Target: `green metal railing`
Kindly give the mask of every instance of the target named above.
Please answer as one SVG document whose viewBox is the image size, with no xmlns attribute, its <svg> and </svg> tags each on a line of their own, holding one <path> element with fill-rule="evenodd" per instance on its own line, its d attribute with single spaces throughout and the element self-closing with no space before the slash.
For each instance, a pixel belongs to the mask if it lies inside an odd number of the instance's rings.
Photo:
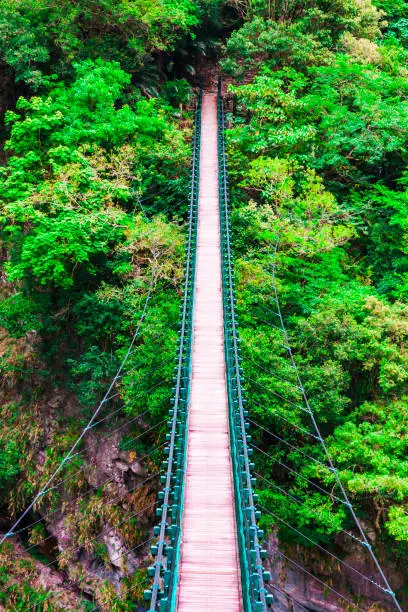
<svg viewBox="0 0 408 612">
<path fill-rule="evenodd" d="M 163 464 L 165 472 L 160 478 L 164 488 L 159 494 L 160 505 L 156 512 L 161 521 L 154 529 L 154 534 L 159 537 L 157 543 L 151 546 L 151 552 L 156 561 L 147 571 L 153 580 L 151 588 L 144 593 L 145 600 L 150 601 L 150 611 L 166 612 L 175 608 L 180 550 L 182 517 L 184 493 L 184 479 L 186 458 L 188 410 L 190 398 L 194 296 L 197 242 L 199 173 L 200 157 L 202 89 L 200 88 L 195 116 L 192 158 L 191 185 L 189 211 L 188 234 L 186 246 L 185 276 L 179 335 L 179 346 L 176 361 L 172 405 L 169 414 L 168 426 L 171 432 L 165 436 L 169 444 L 165 449 L 165 453 L 168 457 Z"/>
<path fill-rule="evenodd" d="M 264 586 L 270 579 L 269 573 L 264 570 L 262 561 L 267 555 L 260 542 L 264 534 L 258 527 L 257 522 L 262 514 L 256 508 L 257 496 L 253 490 L 257 480 L 251 474 L 254 466 L 250 458 L 254 451 L 249 445 L 252 437 L 246 432 L 250 425 L 246 420 L 248 414 L 245 405 L 243 382 L 235 306 L 233 262 L 229 213 L 229 195 L 225 139 L 225 117 L 223 101 L 221 93 L 221 80 L 218 89 L 218 150 L 222 272 L 224 327 L 224 336 L 230 423 L 231 450 L 233 467 L 237 528 L 240 560 L 243 601 L 245 612 L 264 612 L 273 602 L 273 597 Z"/>
</svg>

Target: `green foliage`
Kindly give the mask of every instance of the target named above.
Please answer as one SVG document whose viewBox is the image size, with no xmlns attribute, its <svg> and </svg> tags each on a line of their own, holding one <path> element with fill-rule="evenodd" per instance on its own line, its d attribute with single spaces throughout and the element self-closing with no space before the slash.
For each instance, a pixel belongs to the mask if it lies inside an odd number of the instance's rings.
<svg viewBox="0 0 408 612">
<path fill-rule="evenodd" d="M 19 441 L 15 439 L 6 439 L 8 440 L 3 440 L 0 449 L 0 458 L 1 476 L 0 485 L 1 489 L 5 489 L 7 485 L 11 485 L 20 472 L 19 461 L 20 449 L 18 443 Z"/>
<path fill-rule="evenodd" d="M 68 592 L 63 592 L 58 584 L 54 584 L 50 578 L 50 573 L 45 571 L 42 577 L 37 575 L 41 567 L 39 563 L 24 553 L 21 546 L 14 546 L 14 542 L 3 545 L 0 557 L 0 602 L 6 609 L 24 612 L 30 608 L 43 612 L 53 612 L 57 610 L 67 609 L 79 611 L 90 611 L 89 602 L 81 601 L 75 594 Z M 34 581 L 32 575 L 36 575 Z M 46 584 L 51 581 L 51 585 Z"/>
<path fill-rule="evenodd" d="M 264 231 L 259 227 L 255 229 L 254 233 L 259 241 L 267 240 L 269 231 L 269 236 L 280 235 L 280 241 L 298 253 L 310 255 L 331 249 L 350 239 L 353 233 L 351 226 L 343 223 L 348 218 L 339 208 L 333 195 L 325 190 L 322 180 L 314 170 L 303 171 L 298 164 L 282 159 L 264 157 L 260 156 L 252 160 L 241 186 L 256 194 L 263 204 L 254 209 L 254 204 L 250 205 L 255 216 L 263 217 Z M 245 214 L 244 209 L 241 214 Z"/>
<path fill-rule="evenodd" d="M 362 193 L 352 192 L 350 199 L 351 205 L 350 207 L 356 217 L 356 226 L 358 230 L 360 241 L 369 260 L 369 266 L 368 273 L 376 284 L 380 292 L 394 299 L 407 299 L 407 281 L 408 265 L 406 239 L 407 221 L 406 213 L 407 204 L 406 176 L 404 172 L 398 183 L 403 186 L 394 191 L 383 185 L 376 185 Z"/>
<path fill-rule="evenodd" d="M 287 66 L 292 66 L 298 69 L 306 65 L 323 64 L 327 63 L 332 56 L 332 52 L 322 44 L 320 31 L 315 33 L 305 33 L 297 23 L 269 21 L 256 16 L 254 19 L 244 24 L 241 29 L 233 32 L 227 43 L 226 54 L 222 61 L 222 67 L 228 73 L 240 78 L 244 77 L 247 71 L 255 68 L 259 57 L 265 57 L 266 61 L 262 64 L 272 68 Z"/>
<path fill-rule="evenodd" d="M 407 136 L 405 127 L 408 110 L 408 92 L 406 79 L 388 76 L 375 68 L 352 64 L 340 56 L 332 66 L 309 69 L 306 75 L 287 68 L 277 72 L 264 71 L 264 75 L 256 77 L 253 84 L 230 89 L 236 96 L 239 109 L 249 113 L 250 121 L 245 125 L 239 125 L 230 132 L 230 142 L 237 142 L 246 154 L 287 156 L 302 163 L 306 162 L 324 173 L 332 186 L 341 189 L 342 185 L 351 181 L 363 184 L 385 173 L 391 180 L 403 169 L 407 158 Z"/>
<path fill-rule="evenodd" d="M 329 450 L 339 469 L 342 477 L 354 495 L 364 495 L 371 494 L 379 510 L 405 500 L 408 494 L 407 463 L 406 459 L 407 445 L 405 438 L 407 415 L 406 397 L 400 401 L 392 401 L 383 405 L 379 404 L 365 403 L 351 413 L 346 423 L 336 429 L 335 433 L 329 441 Z M 392 533 L 395 510 L 386 526 Z"/>
<path fill-rule="evenodd" d="M 30 298 L 21 292 L 12 295 L 7 299 L 0 301 L 0 323 L 1 327 L 8 330 L 13 336 L 17 338 L 41 327 L 40 319 L 40 313 Z"/>
<path fill-rule="evenodd" d="M 239 30 L 233 32 L 226 45 L 226 52 L 222 64 L 224 69 L 235 76 L 242 77 L 248 69 L 256 69 L 261 57 L 263 66 L 270 68 L 279 68 L 291 66 L 300 69 L 313 65 L 325 65 L 333 61 L 335 48 L 341 43 L 344 33 L 356 41 L 374 41 L 379 37 L 381 27 L 385 27 L 384 12 L 378 9 L 368 0 L 337 0 L 333 2 L 310 0 L 274 0 L 270 2 L 259 0 L 253 3 L 248 3 L 248 15 L 253 18 L 247 20 Z"/>
<path fill-rule="evenodd" d="M 188 82 L 184 79 L 180 79 L 178 80 L 168 81 L 164 83 L 163 88 L 163 94 L 170 104 L 174 106 L 178 105 L 186 105 L 190 101 L 191 97 L 191 88 Z"/>
<path fill-rule="evenodd" d="M 118 320 L 124 313 L 124 305 L 117 301 L 110 305 L 104 300 L 104 314 L 99 310 L 101 302 L 93 292 L 105 282 L 105 292 L 123 282 L 138 263 L 132 260 L 131 242 L 150 232 L 140 215 L 134 217 L 134 208 L 143 193 L 150 190 L 161 192 L 157 198 L 156 211 L 172 200 L 173 194 L 185 186 L 188 149 L 183 134 L 177 130 L 170 107 L 156 100 L 138 100 L 133 107 L 119 103 L 129 77 L 115 64 L 88 61 L 77 67 L 77 78 L 71 86 L 57 85 L 43 98 L 21 99 L 18 106 L 21 114 L 9 114 L 8 120 L 12 125 L 11 136 L 7 146 L 14 152 L 2 174 L 2 207 L 3 237 L 11 254 L 6 269 L 10 283 L 22 281 L 23 292 L 3 302 L 4 327 L 15 332 L 15 318 L 19 309 L 18 322 L 21 331 L 21 315 L 26 312 L 27 325 L 35 324 L 36 313 L 42 312 L 42 328 L 55 329 L 55 318 L 46 320 L 47 308 L 51 317 L 64 310 L 68 299 L 74 315 L 78 316 L 79 334 L 86 321 L 79 318 L 84 314 L 98 313 L 89 328 L 115 332 L 114 319 Z M 166 226 L 162 220 L 158 225 L 164 230 Z"/>
<path fill-rule="evenodd" d="M 250 415 L 273 435 L 253 427 L 261 503 L 274 514 L 262 516 L 267 529 L 279 528 L 280 541 L 312 548 L 317 541 L 330 548 L 343 530 L 354 529 L 344 506 L 323 491 L 335 491 L 335 480 L 311 431 L 310 417 L 298 407 L 303 399 L 282 339 L 274 299 L 272 268 L 274 244 L 279 237 L 276 283 L 295 356 L 326 443 L 357 512 L 390 548 L 389 557 L 404 556 L 408 540 L 407 425 L 408 341 L 407 176 L 408 153 L 407 8 L 406 0 L 258 0 L 223 4 L 187 0 L 78 2 L 71 0 L 4 0 L 0 7 L 0 54 L 7 139 L 0 175 L 0 231 L 3 283 L 0 305 L 0 364 L 3 427 L 0 437 L 0 488 L 5 492 L 1 510 L 14 517 L 61 460 L 88 419 L 126 353 L 150 291 L 149 308 L 112 404 L 101 412 L 101 420 L 113 409 L 119 427 L 130 421 L 115 443 L 130 459 L 149 452 L 162 438 L 171 389 L 183 268 L 183 226 L 188 182 L 191 88 L 183 78 L 165 82 L 165 73 L 195 72 L 187 53 L 206 53 L 212 44 L 196 38 L 195 28 L 204 20 L 209 30 L 233 11 L 240 23 L 225 42 L 223 69 L 246 84 L 230 86 L 233 107 L 228 134 L 239 320 Z M 65 486 L 43 497 L 36 511 L 63 511 L 72 542 L 60 559 L 61 568 L 72 569 L 76 544 L 108 565 L 107 548 L 90 540 L 106 522 L 116 527 L 130 548 L 147 535 L 149 520 L 122 522 L 127 505 L 103 503 L 118 494 L 115 487 L 102 486 L 75 506 L 66 501 L 89 487 L 85 476 L 71 478 L 84 464 L 82 454 L 64 468 Z M 48 608 L 45 589 L 26 580 L 34 561 L 10 561 L 13 551 L 6 549 L 0 579 L 5 586 L 10 575 L 19 583 L 2 602 L 13 609 Z M 71 577 L 94 591 L 96 604 L 111 610 L 133 610 L 135 598 L 141 598 L 146 572 L 144 567 L 122 581 L 121 599 L 108 581 L 90 585 L 78 567 Z M 143 486 L 130 503 L 140 509 L 153 500 L 156 491 Z M 103 419 L 92 434 L 98 440 L 109 433 L 111 422 Z M 161 459 L 157 450 L 146 461 L 147 470 L 156 469 Z M 35 546 L 46 533 L 33 528 L 28 539 Z M 63 600 L 64 609 L 86 608 L 86 603 Z M 63 399 L 55 411 L 51 399 L 59 393 Z"/>
<path fill-rule="evenodd" d="M 142 66 L 148 55 L 156 52 L 172 50 L 177 40 L 198 24 L 200 9 L 198 4 L 189 0 L 162 0 L 153 4 L 142 0 L 131 2 L 125 0 L 88 3 L 83 0 L 67 0 L 63 2 L 39 0 L 5 0 L 0 6 L 0 58 L 13 72 L 17 81 L 24 81 L 36 89 L 48 82 L 47 75 L 53 72 L 63 75 L 71 73 L 73 61 L 100 58 L 119 61 L 126 70 L 133 71 Z"/>
<path fill-rule="evenodd" d="M 191 125 L 190 115 L 168 104 L 187 104 L 191 90 L 184 80 L 166 85 L 166 98 L 147 98 L 131 84 L 131 78 L 117 62 L 87 59 L 72 65 L 71 81 L 42 80 L 42 95 L 19 99 L 15 110 L 6 114 L 10 134 L 6 146 L 8 161 L 0 170 L 0 240 L 6 256 L 2 262 L 4 286 L 0 303 L 2 397 L 17 397 L 21 403 L 15 408 L 5 402 L 1 421 L 8 423 L 0 437 L 0 487 L 4 493 L 0 510 L 11 518 L 19 514 L 63 459 L 102 398 L 130 345 L 150 291 L 149 308 L 113 401 L 104 405 L 100 415 L 101 422 L 92 432 L 98 444 L 116 426 L 119 432 L 112 443 L 120 445 L 120 434 L 139 440 L 145 453 L 158 444 L 163 427 L 158 427 L 168 410 L 177 338 L 176 325 L 179 313 L 180 285 L 183 277 L 184 237 L 182 218 L 187 208 Z M 34 511 L 63 513 L 65 526 L 72 534 L 72 548 L 83 546 L 108 566 L 107 552 L 88 543 L 105 523 L 115 526 L 130 548 L 147 536 L 147 525 L 153 520 L 149 513 L 136 521 L 124 521 L 128 504 L 152 507 L 156 492 L 147 485 L 119 504 L 105 504 L 107 497 L 119 496 L 118 487 L 101 487 L 75 508 L 70 501 L 93 485 L 93 469 L 83 470 L 89 458 L 82 447 L 60 474 L 64 484 L 42 496 Z M 133 595 L 126 591 L 119 602 L 116 591 L 96 580 L 92 587 L 96 600 L 110 609 L 127 610 L 134 606 L 134 593 L 140 594 L 139 573 L 129 580 Z M 43 604 L 47 596 L 36 582 L 27 591 L 25 579 L 18 577 L 16 588 L 6 602 L 21 610 L 33 605 L 45 610 L 53 608 L 55 599 Z M 77 559 L 69 548 L 59 558 L 59 565 L 69 571 L 73 580 L 89 589 L 89 576 L 80 576 Z M 47 535 L 33 528 L 28 535 L 33 547 Z M 145 464 L 156 469 L 162 457 L 156 451 Z M 72 601 L 62 600 L 63 609 L 84 609 Z M 13 565 L 8 573 L 13 576 L 19 569 Z M 143 420 L 133 417 L 144 411 Z"/>
<path fill-rule="evenodd" d="M 233 111 L 227 132 L 236 264 L 237 298 L 244 371 L 250 416 L 257 424 L 250 429 L 258 450 L 255 460 L 261 504 L 272 514 L 264 513 L 261 521 L 268 530 L 277 529 L 281 545 L 315 548 L 315 542 L 341 556 L 349 550 L 343 531 L 353 532 L 353 520 L 335 496 L 340 492 L 313 430 L 282 336 L 273 287 L 275 281 L 289 338 L 302 379 L 328 449 L 359 518 L 375 532 L 390 561 L 406 556 L 408 537 L 407 442 L 406 390 L 408 381 L 407 336 L 407 130 L 408 98 L 405 41 L 406 2 L 296 2 L 255 2 L 247 5 L 243 25 L 226 40 L 223 69 L 246 83 L 229 85 Z M 278 237 L 280 243 L 276 263 L 273 254 Z"/>
<path fill-rule="evenodd" d="M 408 3 L 404 0 L 373 0 L 373 4 L 385 13 L 387 21 L 398 19 L 406 16 L 408 8 Z"/>
</svg>

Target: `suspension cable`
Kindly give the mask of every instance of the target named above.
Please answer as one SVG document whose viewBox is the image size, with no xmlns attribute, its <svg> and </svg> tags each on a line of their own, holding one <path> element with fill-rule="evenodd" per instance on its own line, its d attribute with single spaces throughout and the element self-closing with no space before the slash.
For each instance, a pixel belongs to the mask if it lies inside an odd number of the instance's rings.
<svg viewBox="0 0 408 612">
<path fill-rule="evenodd" d="M 111 437 L 116 433 L 139 419 L 149 412 L 149 409 L 147 409 L 126 421 L 116 428 L 108 432 L 107 435 L 102 437 L 101 439 L 107 439 Z M 68 481 L 85 469 L 85 465 L 77 471 L 63 479 L 51 487 L 45 489 L 41 497 L 42 498 L 46 496 L 50 492 L 58 488 L 59 486 Z M 141 432 L 134 440 L 137 440 L 163 424 L 167 420 L 165 419 L 160 421 Z M 14 531 L 12 535 L 16 535 L 28 529 L 34 525 L 40 522 L 49 515 L 49 513 L 40 519 L 18 530 Z M 86 452 L 89 449 L 83 449 L 83 450 L 71 456 L 70 460 Z M 96 459 L 95 459 L 88 463 L 86 467 L 90 467 L 96 463 Z M 164 398 L 166 402 L 170 398 Z M 56 514 L 57 510 L 50 514 Z"/>
<path fill-rule="evenodd" d="M 264 554 L 260 541 L 263 532 L 258 528 L 257 522 L 260 517 L 260 511 L 255 508 L 256 496 L 253 490 L 255 479 L 251 473 L 253 466 L 249 458 L 253 451 L 249 446 L 250 438 L 247 434 L 248 423 L 246 419 L 248 414 L 244 406 L 245 402 L 241 367 L 240 362 L 233 271 L 229 210 L 229 193 L 227 173 L 225 138 L 225 116 L 221 91 L 221 80 L 218 87 L 218 142 L 219 164 L 219 194 L 220 204 L 223 304 L 224 336 L 228 395 L 231 425 L 230 429 L 238 529 L 239 535 L 238 539 L 240 555 L 244 606 L 245 611 L 265 612 L 273 601 L 273 595 L 267 591 L 265 584 L 270 578 L 269 572 L 264 571 L 262 560 Z"/>
<path fill-rule="evenodd" d="M 306 612 L 310 612 L 311 611 L 307 608 L 297 599 L 291 594 L 287 591 L 274 583 L 274 584 L 271 585 L 271 588 L 277 591 L 288 598 L 303 610 Z"/>
<path fill-rule="evenodd" d="M 158 476 L 159 472 L 150 475 L 142 481 L 141 481 L 134 486 L 115 498 L 105 503 L 105 506 L 109 506 L 114 504 L 145 484 Z M 120 521 L 117 525 L 114 526 L 114 529 L 118 529 L 122 525 L 128 522 L 133 518 L 135 518 L 145 513 L 145 511 L 151 508 L 157 504 L 157 502 L 155 502 L 135 513 L 128 512 L 126 517 Z M 90 539 L 87 543 L 88 544 L 96 543 L 99 539 L 104 534 L 104 530 L 102 530 Z M 51 567 L 59 562 L 59 557 L 43 565 L 43 569 Z M 80 544 L 70 550 L 70 554 L 74 554 L 84 548 L 84 544 Z M 45 539 L 33 545 L 25 550 L 28 551 L 50 538 L 45 538 Z M 5 590 L 4 595 L 15 586 L 11 585 Z M 36 572 L 34 571 L 25 578 L 31 578 Z M 43 601 L 47 601 L 53 594 L 51 593 L 48 598 Z M 111 559 L 112 561 L 116 559 Z"/>
<path fill-rule="evenodd" d="M 283 319 L 276 282 L 276 264 L 279 239 L 277 237 L 273 252 L 273 263 L 271 267 L 272 286 L 274 297 L 275 309 L 268 309 L 271 314 L 277 317 L 284 337 L 282 345 L 286 350 L 289 357 L 290 365 L 295 374 L 297 386 L 301 394 L 301 399 L 303 406 L 298 405 L 279 393 L 266 387 L 254 379 L 247 378 L 266 392 L 270 393 L 283 401 L 309 415 L 314 432 L 313 436 L 321 446 L 328 465 L 321 464 L 332 473 L 343 499 L 337 497 L 317 485 L 274 457 L 272 457 L 260 449 L 257 449 L 290 471 L 296 474 L 329 496 L 347 507 L 362 539 L 357 538 L 351 533 L 347 533 L 367 549 L 383 583 L 384 587 L 373 581 L 376 586 L 391 597 L 397 610 L 402 610 L 391 588 L 371 545 L 368 541 L 354 508 L 342 483 L 338 472 L 333 463 L 311 407 L 296 364 L 287 331 Z M 319 463 L 319 461 L 290 444 L 279 436 L 254 423 L 256 425 L 280 441 L 291 447 L 296 451 Z"/>
<path fill-rule="evenodd" d="M 303 451 L 298 447 L 292 444 L 280 436 L 279 436 L 253 420 L 248 417 L 248 421 L 261 430 L 277 440 L 281 442 L 290 448 L 295 452 L 297 452 L 311 461 L 312 461 L 325 469 L 331 471 L 329 466 L 314 457 Z"/>
<path fill-rule="evenodd" d="M 294 501 L 299 505 L 302 506 L 308 510 L 313 513 L 313 518 L 317 515 L 324 521 L 328 519 L 315 507 L 312 508 L 306 504 L 306 503 L 287 491 L 272 481 L 258 473 L 260 472 L 255 472 L 256 476 L 265 482 L 270 486 L 276 489 L 281 493 L 290 499 Z M 342 528 L 340 528 L 340 532 L 350 537 L 354 540 L 362 544 L 362 541 L 355 536 L 353 534 Z"/>
<path fill-rule="evenodd" d="M 307 482 L 321 492 L 327 495 L 332 499 L 344 505 L 347 505 L 346 502 L 332 493 L 331 493 L 316 483 L 312 481 L 299 472 L 290 467 L 254 444 L 253 443 L 253 447 L 259 452 L 266 456 L 270 459 L 286 469 L 295 475 Z"/>
<path fill-rule="evenodd" d="M 67 500 L 68 503 L 73 504 L 83 499 L 93 492 L 104 487 L 112 482 L 115 482 L 115 476 L 111 476 L 99 484 L 88 488 L 87 490 L 75 497 Z M 20 529 L 15 532 L 15 536 L 16 536 L 37 525 L 45 521 L 59 512 L 59 509 L 56 509 L 45 514 L 39 519 Z M 135 461 L 141 461 L 146 458 L 153 454 L 164 445 L 164 443 L 157 446 L 151 451 L 143 456 L 135 459 Z M 43 541 L 45 541 L 49 538 L 45 538 L 32 546 L 37 546 Z M 30 550 L 31 546 L 25 550 Z"/>
<path fill-rule="evenodd" d="M 153 612 L 159 608 L 161 612 L 174 608 L 181 537 L 180 537 L 183 501 L 186 446 L 187 418 L 190 394 L 192 347 L 192 334 L 194 299 L 196 251 L 197 246 L 198 202 L 200 152 L 202 87 L 200 89 L 196 108 L 192 152 L 191 184 L 189 209 L 188 232 L 186 247 L 185 272 L 177 362 L 175 372 L 175 380 L 174 395 L 172 401 L 173 407 L 169 412 L 170 419 L 168 423 L 171 432 L 167 436 L 169 444 L 165 451 L 168 457 L 163 466 L 166 473 L 160 478 L 165 487 L 159 494 L 161 505 L 156 512 L 161 521 L 155 528 L 154 532 L 158 539 L 157 543 L 151 547 L 151 555 L 157 559 L 148 571 L 153 580 L 152 586 L 144 592 L 144 599 L 150 602 L 149 609 Z"/>
<path fill-rule="evenodd" d="M 270 412 L 271 416 L 275 416 L 283 420 L 288 424 L 299 431 L 303 434 L 313 438 L 317 437 L 314 434 L 307 430 L 294 423 L 285 417 L 274 407 L 273 408 Z M 251 403 L 252 403 L 261 408 L 264 408 L 264 405 L 257 401 L 252 398 L 251 399 Z"/>
<path fill-rule="evenodd" d="M 384 590 L 391 598 L 398 611 L 402 612 L 402 609 L 394 593 L 371 545 L 368 540 L 345 488 L 335 467 L 319 427 L 313 411 L 311 407 L 296 364 L 283 318 L 281 310 L 279 296 L 277 291 L 275 273 L 276 275 L 276 265 L 271 268 L 272 284 L 276 300 L 276 304 L 280 322 L 284 335 L 291 363 L 296 373 L 298 384 L 302 394 L 304 403 L 316 433 L 316 437 L 321 445 L 337 484 L 343 497 L 345 505 L 349 508 L 350 513 L 363 542 L 369 553 L 385 586 Z M 279 238 L 277 238 L 274 249 L 274 259 L 276 264 L 277 253 L 279 244 Z"/>
<path fill-rule="evenodd" d="M 368 576 L 364 574 L 354 567 L 327 549 L 322 546 L 317 542 L 289 523 L 274 513 L 269 510 L 264 506 L 261 503 L 260 506 L 266 513 L 274 518 L 290 529 L 295 533 L 303 538 L 315 546 L 341 564 L 348 569 L 353 571 L 361 578 L 372 584 L 384 592 L 387 592 L 384 588 Z"/>
<path fill-rule="evenodd" d="M 279 550 L 276 550 L 275 553 L 298 569 L 302 571 L 307 575 L 320 584 L 332 592 L 340 598 L 345 601 L 355 609 L 360 610 L 364 612 L 363 609 L 344 595 L 339 592 L 330 585 L 314 575 L 314 574 Z M 268 558 L 273 558 L 275 557 L 268 552 Z"/>
<path fill-rule="evenodd" d="M 116 561 L 120 559 L 128 557 L 130 554 L 146 545 L 147 544 L 152 540 L 154 536 L 152 536 L 129 550 L 116 556 L 111 559 L 111 562 Z M 35 604 L 28 608 L 28 612 L 35 609 L 36 608 L 38 604 Z M 51 593 L 42 603 L 43 603 L 49 599 L 55 594 Z M 96 609 L 99 607 L 98 605 Z"/>
<path fill-rule="evenodd" d="M 75 450 L 81 442 L 87 432 L 91 427 L 111 393 L 115 385 L 118 378 L 126 364 L 140 331 L 143 322 L 146 316 L 148 306 L 153 290 L 156 278 L 157 262 L 158 256 L 156 251 L 153 255 L 154 259 L 154 263 L 149 286 L 143 309 L 134 334 L 126 354 L 119 367 L 115 376 L 112 380 L 103 398 L 93 413 L 86 426 L 76 440 L 69 451 L 62 460 L 30 504 L 13 524 L 10 530 L 4 534 L 0 542 L 0 547 L 6 539 L 14 534 L 16 528 L 31 510 L 44 493 L 73 454 Z"/>
</svg>

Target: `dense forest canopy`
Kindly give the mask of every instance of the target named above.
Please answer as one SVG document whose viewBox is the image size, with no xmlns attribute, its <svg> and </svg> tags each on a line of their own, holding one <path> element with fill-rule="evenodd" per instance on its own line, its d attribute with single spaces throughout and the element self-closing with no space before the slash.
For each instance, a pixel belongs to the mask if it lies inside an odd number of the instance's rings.
<svg viewBox="0 0 408 612">
<path fill-rule="evenodd" d="M 306 391 L 342 480 L 399 595 L 405 597 L 403 568 L 408 542 L 408 344 L 408 3 L 404 0 L 232 0 L 226 1 L 114 0 L 2 0 L 0 8 L 0 102 L 2 150 L 0 173 L 0 235 L 2 278 L 0 293 L 1 420 L 0 445 L 0 526 L 6 530 L 68 450 L 112 379 L 137 327 L 148 292 L 152 289 L 150 306 L 127 370 L 118 387 L 120 395 L 105 413 L 116 410 L 114 426 L 108 419 L 97 429 L 84 454 L 67 467 L 67 477 L 84 470 L 42 500 L 29 520 L 55 513 L 0 550 L 0 602 L 8 609 L 55 609 L 58 597 L 63 609 L 91 609 L 95 602 L 107 610 L 130 610 L 146 576 L 146 558 L 112 569 L 111 550 L 93 537 L 110 524 L 129 548 L 146 540 L 154 510 L 140 521 L 123 522 L 131 504 L 140 509 L 154 501 L 158 486 L 150 482 L 116 503 L 117 492 L 135 485 L 126 480 L 135 459 L 155 449 L 141 467 L 144 475 L 154 473 L 162 457 L 157 447 L 162 443 L 171 388 L 183 267 L 184 224 L 188 195 L 194 91 L 200 69 L 212 71 L 218 58 L 226 83 L 229 127 L 227 135 L 240 326 L 250 411 L 253 419 L 320 462 L 323 458 L 320 446 L 301 432 L 308 429 L 307 417 L 275 394 L 298 401 L 272 313 L 274 246 L 278 236 L 276 280 L 284 318 Z M 344 509 L 309 484 L 310 480 L 327 490 L 333 486 L 333 475 L 279 441 L 254 428 L 256 444 L 302 476 L 295 477 L 259 452 L 255 468 L 278 487 L 259 482 L 261 504 L 314 540 L 347 559 L 354 554 L 340 536 L 352 527 Z M 302 562 L 326 579 L 334 567 L 323 567 L 306 539 L 265 514 L 264 525 L 290 551 L 300 546 Z M 36 580 L 58 549 L 64 553 L 59 565 L 77 586 L 67 591 L 57 579 Z M 101 464 L 98 448 L 108 453 L 116 473 Z M 377 593 L 368 593 L 374 603 L 385 605 Z M 124 428 L 109 439 L 111 426 Z M 52 536 L 52 546 L 44 547 L 41 540 Z M 293 505 L 288 493 L 303 502 Z"/>
<path fill-rule="evenodd" d="M 272 332 L 266 321 L 274 323 L 271 269 L 274 237 L 279 236 L 277 282 L 290 337 L 309 397 L 327 440 L 328 449 L 364 522 L 373 528 L 372 539 L 394 572 L 398 558 L 406 559 L 408 538 L 406 437 L 407 419 L 407 218 L 408 104 L 407 75 L 407 3 L 361 2 L 338 2 L 275 2 L 241 7 L 245 23 L 228 38 L 222 68 L 234 77 L 232 122 L 228 133 L 241 298 L 240 302 L 250 402 L 257 420 L 316 460 L 325 461 L 320 446 L 294 426 L 310 429 L 309 417 L 268 391 L 283 393 L 281 380 L 271 378 L 271 370 L 290 380 L 289 361 L 280 347 L 280 335 Z M 268 508 L 317 542 L 347 548 L 335 534 L 350 526 L 345 512 L 307 482 L 311 479 L 325 489 L 334 485 L 334 477 L 315 462 L 305 461 L 305 455 L 259 431 L 260 446 L 274 448 L 274 462 L 260 456 L 261 473 L 283 488 L 264 486 L 261 498 Z M 280 523 L 281 538 L 293 543 L 303 539 Z M 277 459 L 301 473 L 303 479 L 277 468 Z M 289 383 L 285 396 L 296 402 L 298 397 Z M 303 504 L 296 505 L 287 494 L 295 495 Z M 277 521 L 266 517 L 271 526 Z M 398 586 L 403 589 L 402 575 Z"/>
</svg>

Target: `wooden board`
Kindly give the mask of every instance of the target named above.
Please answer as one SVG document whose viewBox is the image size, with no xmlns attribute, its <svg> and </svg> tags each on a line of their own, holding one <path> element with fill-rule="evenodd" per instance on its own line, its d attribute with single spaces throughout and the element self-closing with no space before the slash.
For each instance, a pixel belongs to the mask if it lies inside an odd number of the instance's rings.
<svg viewBox="0 0 408 612">
<path fill-rule="evenodd" d="M 241 584 L 237 542 L 232 473 L 229 439 L 229 427 L 224 352 L 218 186 L 216 94 L 204 94 L 202 113 L 197 268 L 194 321 L 193 352 L 193 368 L 189 422 L 181 553 L 177 608 L 179 612 L 209 611 L 238 612 L 242 610 Z"/>
</svg>

